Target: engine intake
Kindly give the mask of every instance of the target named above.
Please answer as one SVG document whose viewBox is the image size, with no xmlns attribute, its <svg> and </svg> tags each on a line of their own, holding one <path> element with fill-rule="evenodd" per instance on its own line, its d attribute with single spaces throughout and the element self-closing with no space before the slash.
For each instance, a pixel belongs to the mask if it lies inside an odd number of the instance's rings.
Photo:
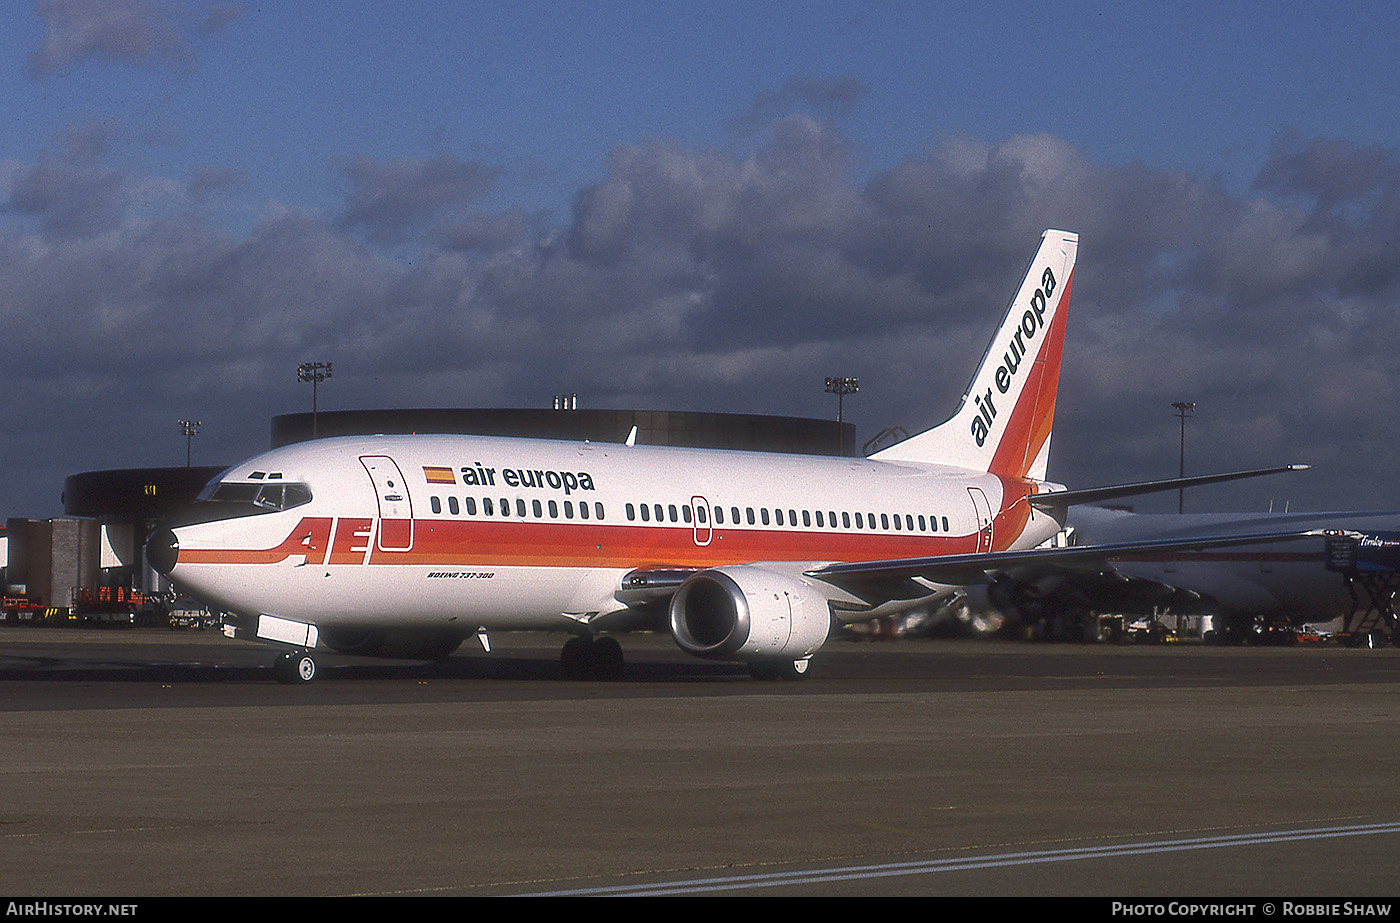
<svg viewBox="0 0 1400 923">
<path fill-rule="evenodd" d="M 673 595 L 669 611 L 671 632 L 677 644 L 689 654 L 709 659 L 803 659 L 817 650 L 830 634 L 831 616 L 826 597 L 811 584 L 760 567 L 736 566 L 703 571 L 690 576 Z"/>
</svg>

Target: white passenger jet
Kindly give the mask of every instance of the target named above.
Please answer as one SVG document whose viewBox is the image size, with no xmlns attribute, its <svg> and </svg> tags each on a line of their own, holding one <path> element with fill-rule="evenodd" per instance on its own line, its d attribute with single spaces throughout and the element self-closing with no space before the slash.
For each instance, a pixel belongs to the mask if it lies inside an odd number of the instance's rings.
<svg viewBox="0 0 1400 923">
<path fill-rule="evenodd" d="M 1400 643 L 1395 590 L 1400 584 L 1400 551 L 1396 551 L 1400 511 L 1380 511 L 1155 514 L 1078 505 L 1069 515 L 1067 540 L 1092 544 L 1240 533 L 1276 532 L 1286 529 L 1332 533 L 1325 536 L 1315 534 L 1248 547 L 1145 551 L 1117 556 L 1102 569 L 1090 572 L 1018 567 L 969 593 L 966 602 L 974 608 L 985 607 L 1057 639 L 1091 640 L 1097 634 L 1097 613 L 1212 615 L 1218 639 L 1240 642 L 1266 638 L 1276 629 L 1342 620 L 1342 629 L 1359 641 L 1385 639 Z M 1337 561 L 1334 550 L 1338 545 L 1363 559 Z"/>
<path fill-rule="evenodd" d="M 281 645 L 277 674 L 284 682 L 309 682 L 316 673 L 315 649 L 395 657 L 439 659 L 475 634 L 489 651 L 488 631 L 535 630 L 571 633 L 560 660 L 570 676 L 617 676 L 622 666 L 620 631 L 665 627 L 682 650 L 699 657 L 744 661 L 756 677 L 800 677 L 837 623 L 867 620 L 930 603 L 1016 563 L 1094 561 L 1129 547 L 1201 547 L 1190 541 L 1036 550 L 1061 529 L 1067 503 L 1177 487 L 1183 480 L 1074 492 L 1046 482 L 1046 469 L 1078 238 L 1074 233 L 1047 231 L 956 415 L 944 423 L 865 459 L 460 435 L 367 436 L 320 439 L 275 449 L 228 469 L 203 490 L 194 520 L 157 531 L 148 542 L 148 559 L 179 588 L 227 613 L 226 634 Z M 1262 472 L 1184 479 L 1189 485 Z M 1236 536 L 1204 544 L 1258 541 L 1260 536 Z"/>
</svg>

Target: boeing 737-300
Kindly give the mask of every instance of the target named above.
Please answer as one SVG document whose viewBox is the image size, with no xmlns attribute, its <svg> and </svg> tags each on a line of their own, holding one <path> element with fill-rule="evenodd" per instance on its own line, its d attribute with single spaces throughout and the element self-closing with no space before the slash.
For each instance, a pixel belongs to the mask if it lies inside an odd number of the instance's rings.
<svg viewBox="0 0 1400 923">
<path fill-rule="evenodd" d="M 744 661 L 756 677 L 801 677 L 836 623 L 866 620 L 934 602 L 1022 561 L 1065 563 L 1111 554 L 1125 546 L 1036 549 L 1062 529 L 1066 504 L 1100 494 L 1067 491 L 1045 479 L 1078 237 L 1047 230 L 958 410 L 948 421 L 865 459 L 460 435 L 337 437 L 283 446 L 230 468 L 206 487 L 192 519 L 157 531 L 148 541 L 148 558 L 178 588 L 227 613 L 225 633 L 281 646 L 277 677 L 288 682 L 309 682 L 316 673 L 315 650 L 430 659 L 446 656 L 466 638 L 506 630 L 570 632 L 560 660 L 570 675 L 617 676 L 623 665 L 617 633 L 639 629 L 667 629 L 681 649 L 698 657 Z M 1200 547 L 1180 539 L 1146 546 Z M 1208 540 L 1225 545 L 1260 536 Z M 1176 487 L 1174 480 L 1141 489 Z"/>
</svg>

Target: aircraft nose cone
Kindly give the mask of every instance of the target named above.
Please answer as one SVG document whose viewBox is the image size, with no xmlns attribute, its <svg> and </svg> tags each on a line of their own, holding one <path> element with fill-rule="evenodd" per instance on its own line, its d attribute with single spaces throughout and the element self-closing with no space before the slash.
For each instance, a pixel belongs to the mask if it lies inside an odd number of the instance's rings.
<svg viewBox="0 0 1400 923">
<path fill-rule="evenodd" d="M 159 528 L 149 538 L 146 545 L 147 558 L 152 567 L 161 574 L 168 576 L 178 561 L 179 543 L 175 534 L 169 528 Z"/>
</svg>

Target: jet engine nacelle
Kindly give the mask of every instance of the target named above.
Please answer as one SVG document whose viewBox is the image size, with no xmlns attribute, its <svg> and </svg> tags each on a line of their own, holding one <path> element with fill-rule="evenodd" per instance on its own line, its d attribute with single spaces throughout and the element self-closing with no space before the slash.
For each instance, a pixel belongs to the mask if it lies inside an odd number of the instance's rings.
<svg viewBox="0 0 1400 923">
<path fill-rule="evenodd" d="M 677 645 L 690 654 L 709 659 L 755 660 L 801 660 L 816 651 L 830 634 L 831 616 L 827 599 L 814 585 L 764 568 L 752 566 L 731 566 L 698 572 L 684 581 L 671 600 L 669 615 L 671 631 Z"/>
<path fill-rule="evenodd" d="M 328 647 L 340 653 L 374 657 L 436 661 L 447 657 L 461 645 L 463 639 L 459 634 L 429 630 L 371 630 L 331 629 L 321 627 L 320 640 Z"/>
</svg>

